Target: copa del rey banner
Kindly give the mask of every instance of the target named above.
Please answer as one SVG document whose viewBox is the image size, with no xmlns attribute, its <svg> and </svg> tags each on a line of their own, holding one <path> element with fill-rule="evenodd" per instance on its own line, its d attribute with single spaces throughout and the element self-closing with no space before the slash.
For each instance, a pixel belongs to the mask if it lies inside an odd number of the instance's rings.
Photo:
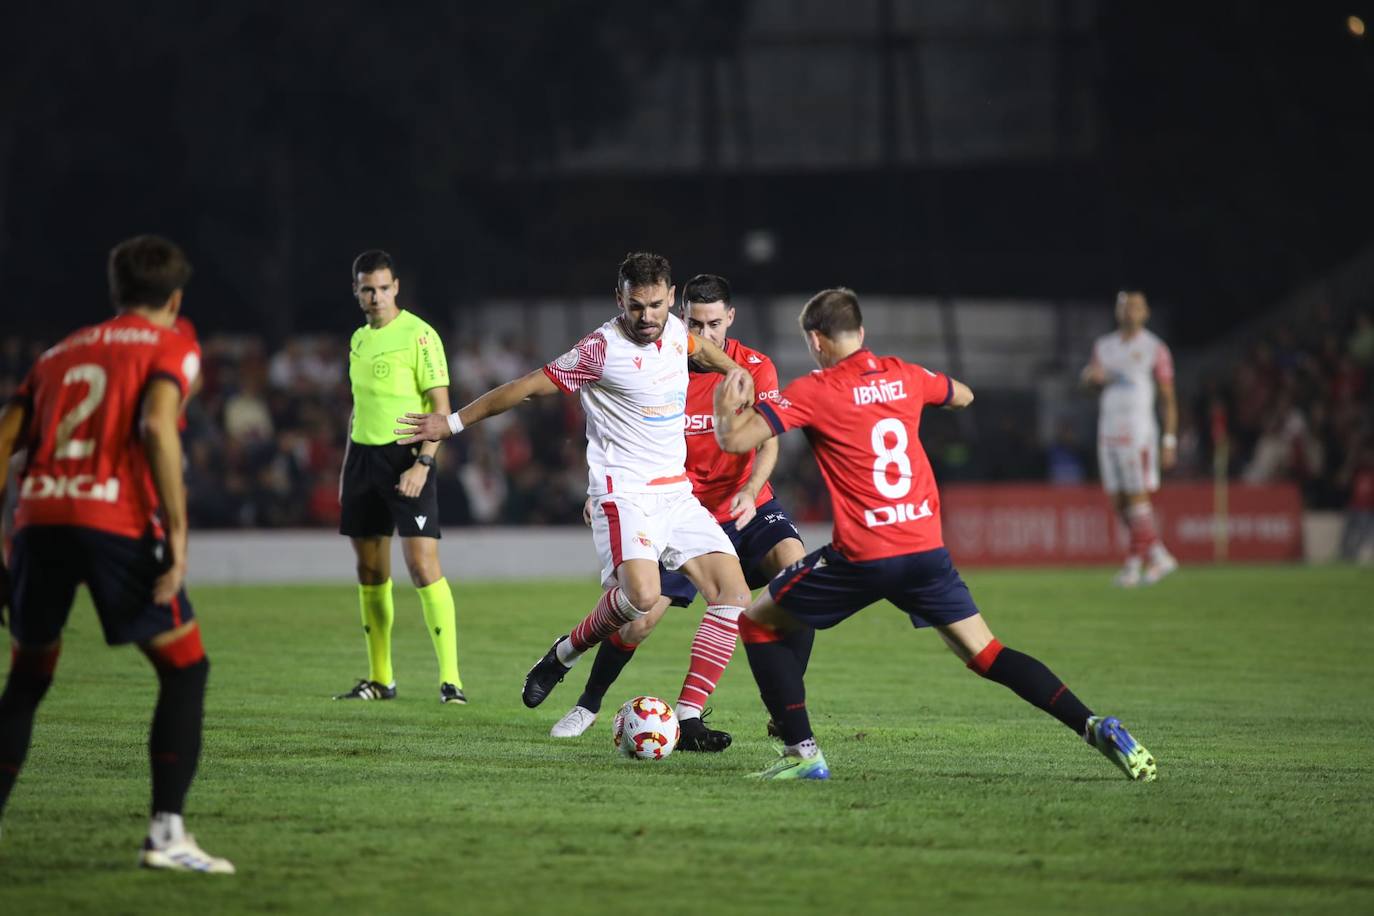
<svg viewBox="0 0 1374 916">
<path fill-rule="evenodd" d="M 943 534 L 957 565 L 979 564 L 1036 565 L 1120 563 L 1129 539 L 1101 489 L 1093 486 L 1055 486 L 1036 484 L 956 484 L 941 487 Z M 1239 562 L 1300 560 L 1302 556 L 1302 502 L 1297 486 L 1287 485 L 1233 485 L 1226 490 L 1223 558 Z M 1161 535 L 1169 548 L 1183 564 L 1220 560 L 1215 489 L 1210 482 L 1166 483 L 1152 498 Z"/>
</svg>

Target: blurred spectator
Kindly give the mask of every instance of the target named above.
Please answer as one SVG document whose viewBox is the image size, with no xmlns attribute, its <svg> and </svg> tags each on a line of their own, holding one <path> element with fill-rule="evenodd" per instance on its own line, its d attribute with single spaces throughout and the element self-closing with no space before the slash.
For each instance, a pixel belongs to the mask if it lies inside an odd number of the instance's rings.
<svg viewBox="0 0 1374 916">
<path fill-rule="evenodd" d="M 1341 541 L 1341 555 L 1343 559 L 1354 562 L 1361 560 L 1366 547 L 1374 545 L 1374 445 L 1365 445 L 1360 449 L 1358 459 L 1354 462 L 1349 475 L 1349 490 L 1350 494 Z"/>
<path fill-rule="evenodd" d="M 1045 455 L 1046 475 L 1050 483 L 1058 485 L 1071 485 L 1084 483 L 1087 478 L 1087 461 L 1071 423 L 1065 422 L 1059 425 L 1054 443 L 1050 446 Z"/>
</svg>

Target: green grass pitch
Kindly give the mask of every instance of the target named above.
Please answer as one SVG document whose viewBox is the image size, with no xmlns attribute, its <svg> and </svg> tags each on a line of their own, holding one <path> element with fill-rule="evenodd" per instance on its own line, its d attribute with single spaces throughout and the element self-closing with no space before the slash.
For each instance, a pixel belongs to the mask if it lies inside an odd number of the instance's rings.
<svg viewBox="0 0 1374 916">
<path fill-rule="evenodd" d="M 676 698 L 700 606 L 671 614 L 612 691 L 600 721 L 583 740 L 556 742 L 546 731 L 577 697 L 589 659 L 536 711 L 519 704 L 523 672 L 596 598 L 589 583 L 458 584 L 460 650 L 469 707 L 438 704 L 433 659 L 414 590 L 398 585 L 395 654 L 401 696 L 391 703 L 331 703 L 366 668 L 352 587 L 191 588 L 213 664 L 201 771 L 187 805 L 188 825 L 209 851 L 234 859 L 240 874 L 227 878 L 140 872 L 132 866 L 146 820 L 145 736 L 156 682 L 135 650 L 107 651 L 85 599 L 74 613 L 56 683 L 39 715 L 33 747 L 0 836 L 0 914 L 93 913 L 989 913 L 1349 913 L 1374 911 L 1374 714 L 1374 576 L 1351 568 L 1186 569 L 1151 590 L 1112 591 L 1108 571 L 974 571 L 966 578 L 1002 642 L 1042 657 L 1095 711 L 1118 714 L 1161 762 L 1157 784 L 1134 785 L 1052 719 L 965 670 L 929 631 L 914 632 L 899 613 L 880 605 L 818 638 L 809 685 L 813 720 L 835 776 L 828 784 L 759 784 L 741 778 L 769 761 L 763 714 L 742 650 L 720 685 L 713 722 L 737 738 L 727 753 L 644 763 L 616 759 L 608 733 L 614 706 L 640 692 Z"/>
</svg>

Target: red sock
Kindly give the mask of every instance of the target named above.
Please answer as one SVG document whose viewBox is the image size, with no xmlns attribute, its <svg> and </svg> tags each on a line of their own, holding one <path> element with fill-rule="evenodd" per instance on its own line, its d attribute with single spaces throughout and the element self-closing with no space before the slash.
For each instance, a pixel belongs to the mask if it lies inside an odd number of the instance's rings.
<svg viewBox="0 0 1374 916">
<path fill-rule="evenodd" d="M 584 652 L 619 630 L 622 625 L 640 617 L 643 612 L 631 605 L 619 587 L 612 587 L 601 596 L 594 610 L 573 629 L 570 635 L 570 641 L 573 649 L 578 652 Z"/>
<path fill-rule="evenodd" d="M 744 609 L 736 606 L 710 605 L 703 617 L 693 641 L 691 649 L 690 667 L 678 699 L 679 718 L 684 707 L 699 714 L 718 682 L 733 654 L 739 632 L 739 618 Z"/>
<path fill-rule="evenodd" d="M 1125 513 L 1130 535 L 1130 555 L 1144 559 L 1148 557 L 1149 550 L 1158 540 L 1152 508 L 1149 503 L 1137 503 L 1129 505 Z"/>
</svg>

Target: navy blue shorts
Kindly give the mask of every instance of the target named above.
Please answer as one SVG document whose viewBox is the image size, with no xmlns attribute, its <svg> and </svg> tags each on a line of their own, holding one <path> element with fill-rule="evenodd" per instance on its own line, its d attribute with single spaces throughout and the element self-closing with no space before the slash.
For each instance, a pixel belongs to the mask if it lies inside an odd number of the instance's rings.
<svg viewBox="0 0 1374 916">
<path fill-rule="evenodd" d="M 758 588 L 768 582 L 770 577 L 761 570 L 760 566 L 768 553 L 779 543 L 788 538 L 801 539 L 791 517 L 774 498 L 757 507 L 756 515 L 743 530 L 736 529 L 734 519 L 721 524 L 722 529 L 734 545 L 750 589 Z M 670 571 L 660 566 L 660 593 L 670 598 L 673 606 L 686 607 L 692 603 L 698 592 L 687 576 L 679 572 Z"/>
<path fill-rule="evenodd" d="M 828 544 L 778 574 L 768 586 L 773 601 L 803 622 L 819 629 L 832 627 L 870 604 L 886 599 L 910 616 L 913 627 L 947 625 L 980 613 L 945 547 L 869 562 L 853 563 Z"/>
<path fill-rule="evenodd" d="M 193 609 L 184 587 L 170 605 L 153 605 L 152 590 L 155 580 L 167 568 L 165 544 L 152 536 L 131 538 L 75 526 L 26 526 L 14 535 L 12 554 L 11 636 L 22 645 L 36 648 L 57 641 L 68 619 L 78 586 L 84 582 L 90 591 L 107 644 L 141 643 L 194 618 Z"/>
</svg>

